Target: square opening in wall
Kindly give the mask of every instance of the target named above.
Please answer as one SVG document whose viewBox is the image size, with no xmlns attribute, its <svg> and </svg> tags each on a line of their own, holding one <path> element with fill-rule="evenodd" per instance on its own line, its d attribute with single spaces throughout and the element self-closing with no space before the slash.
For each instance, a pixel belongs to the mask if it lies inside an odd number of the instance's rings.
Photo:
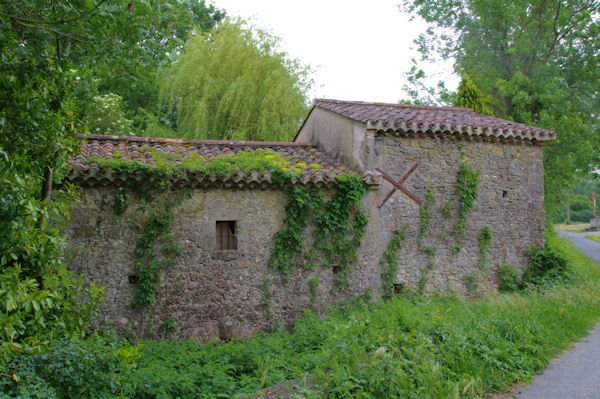
<svg viewBox="0 0 600 399">
<path fill-rule="evenodd" d="M 216 221 L 216 250 L 237 250 L 237 228 L 236 221 Z"/>
</svg>

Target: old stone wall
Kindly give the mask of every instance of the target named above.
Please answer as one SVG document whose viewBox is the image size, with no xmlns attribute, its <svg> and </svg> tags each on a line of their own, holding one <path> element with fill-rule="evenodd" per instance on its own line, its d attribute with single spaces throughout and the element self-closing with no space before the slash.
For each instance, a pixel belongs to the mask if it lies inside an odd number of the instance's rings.
<svg viewBox="0 0 600 399">
<path fill-rule="evenodd" d="M 423 201 L 427 190 L 433 191 L 436 200 L 431 206 L 430 224 L 421 243 L 418 239 L 421 226 L 419 205 L 404 193 L 396 191 L 385 204 L 378 208 L 393 186 L 383 179 L 362 200 L 370 219 L 357 262 L 350 275 L 350 290 L 339 292 L 332 268 L 317 266 L 311 270 L 291 270 L 288 283 L 283 283 L 279 271 L 268 266 L 275 235 L 285 218 L 286 192 L 275 189 L 195 189 L 174 210 L 173 234 L 183 253 L 162 274 L 159 292 L 152 306 L 140 309 L 131 307 L 136 276 L 134 250 L 148 216 L 133 197 L 123 215 L 117 216 L 114 208 L 116 187 L 83 187 L 81 200 L 73 208 L 67 231 L 70 245 L 70 265 L 80 274 L 104 287 L 107 300 L 96 323 L 136 337 L 197 337 L 204 342 L 216 338 L 245 337 L 259 330 L 269 329 L 273 321 L 287 328 L 307 309 L 317 309 L 369 291 L 378 297 L 382 268 L 379 262 L 395 230 L 405 230 L 395 283 L 415 288 L 421 280 L 428 291 L 449 289 L 463 295 L 494 289 L 498 281 L 494 270 L 508 263 L 523 272 L 527 264 L 525 247 L 543 243 L 545 223 L 542 147 L 523 144 L 498 143 L 418 136 L 402 137 L 366 131 L 361 124 L 353 124 L 347 134 L 335 129 L 328 141 L 351 136 L 352 150 L 345 153 L 362 173 L 379 168 L 398 181 L 417 162 L 418 166 L 403 186 Z M 478 196 L 470 213 L 459 253 L 453 250 L 458 244 L 451 233 L 456 223 L 458 205 L 455 189 L 461 156 L 480 174 Z M 237 228 L 237 250 L 216 249 L 216 221 L 235 221 Z M 483 269 L 478 237 L 486 226 L 490 228 L 489 268 Z M 159 327 L 170 320 L 176 331 L 165 331 Z M 443 217 L 442 208 L 446 204 L 452 210 L 450 218 Z M 310 281 L 318 282 L 317 295 L 311 294 Z M 435 257 L 423 251 L 424 247 L 433 248 Z M 269 281 L 269 302 L 265 291 L 265 281 Z M 423 270 L 431 262 L 425 281 Z M 273 318 L 267 318 L 267 301 Z M 161 206 L 157 199 L 149 208 Z M 310 235 L 307 231 L 306 242 L 310 248 Z"/>
<path fill-rule="evenodd" d="M 271 321 L 267 319 L 265 281 L 269 279 L 270 311 L 275 319 L 282 327 L 289 327 L 300 314 L 307 309 L 334 304 L 349 297 L 364 294 L 371 286 L 375 293 L 380 285 L 379 264 L 373 261 L 382 251 L 381 230 L 371 223 L 366 234 L 369 238 L 360 249 L 358 262 L 350 276 L 351 288 L 345 292 L 338 291 L 332 269 L 317 266 L 312 270 L 295 270 L 290 273 L 288 284 L 283 282 L 278 271 L 269 267 L 268 262 L 274 242 L 273 238 L 285 217 L 286 193 L 278 190 L 197 189 L 178 206 L 174 207 L 173 234 L 183 253 L 163 273 L 160 283 L 160 290 L 153 305 L 138 310 L 130 304 L 134 294 L 135 268 L 134 250 L 148 215 L 140 210 L 140 202 L 132 198 L 124 214 L 118 217 L 114 210 L 116 189 L 112 187 L 84 187 L 80 201 L 73 208 L 67 232 L 70 246 L 70 263 L 76 272 L 104 287 L 107 302 L 102 308 L 96 324 L 100 327 L 108 327 L 138 337 L 197 337 L 204 342 L 216 338 L 245 337 L 261 329 L 269 329 Z M 236 221 L 238 250 L 216 250 L 216 244 L 216 221 Z M 159 327 L 171 319 L 175 332 L 166 332 Z M 309 286 L 310 278 L 318 282 L 318 293 L 314 297 Z M 376 191 L 371 191 L 364 199 L 365 203 L 374 203 Z M 148 207 L 160 206 L 158 199 Z"/>
<path fill-rule="evenodd" d="M 451 289 L 458 293 L 467 294 L 468 280 L 479 279 L 475 284 L 477 292 L 497 286 L 496 268 L 507 263 L 523 272 L 528 262 L 524 254 L 527 245 L 543 244 L 545 226 L 543 164 L 542 147 L 520 144 L 495 143 L 424 137 L 399 137 L 378 135 L 375 140 L 373 168 L 377 167 L 398 180 L 418 161 L 418 167 L 404 184 L 408 190 L 424 201 L 427 189 L 431 189 L 436 199 L 431 209 L 430 225 L 422 243 L 417 242 L 420 226 L 419 205 L 398 190 L 377 214 L 387 243 L 394 230 L 406 228 L 406 236 L 399 263 L 397 282 L 415 287 L 422 276 L 423 270 L 431 256 L 419 249 L 425 246 L 432 247 L 436 252 L 426 286 L 428 290 L 441 289 Z M 454 193 L 462 153 L 470 166 L 480 173 L 478 194 L 474 208 L 469 215 L 461 250 L 457 254 L 452 250 L 458 245 L 451 232 L 456 223 L 456 212 L 459 204 Z M 486 275 L 481 275 L 481 252 L 477 238 L 485 226 L 489 226 L 492 236 L 489 252 L 490 270 Z M 385 180 L 378 193 L 378 200 L 382 201 L 393 186 Z M 446 219 L 440 210 L 444 203 L 451 203 L 453 217 Z"/>
</svg>

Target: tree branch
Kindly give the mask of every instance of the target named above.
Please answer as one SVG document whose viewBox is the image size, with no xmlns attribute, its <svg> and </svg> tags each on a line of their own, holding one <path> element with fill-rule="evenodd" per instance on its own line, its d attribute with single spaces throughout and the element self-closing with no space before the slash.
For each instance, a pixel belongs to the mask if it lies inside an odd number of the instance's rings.
<svg viewBox="0 0 600 399">
<path fill-rule="evenodd" d="M 0 11 L 0 15 L 19 21 L 20 23 L 27 22 L 25 23 L 46 24 L 50 25 L 55 24 L 67 24 L 78 20 L 87 16 L 95 11 L 95 10 L 108 0 L 100 0 L 93 8 L 74 18 L 68 19 L 70 20 L 50 21 L 38 20 L 27 18 L 20 17 L 15 15 L 8 14 Z"/>
</svg>

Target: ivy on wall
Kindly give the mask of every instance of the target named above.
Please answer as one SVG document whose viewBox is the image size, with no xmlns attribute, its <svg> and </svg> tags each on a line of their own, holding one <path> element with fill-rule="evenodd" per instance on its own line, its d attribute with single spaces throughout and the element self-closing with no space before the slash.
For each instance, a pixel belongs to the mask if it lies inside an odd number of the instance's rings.
<svg viewBox="0 0 600 399">
<path fill-rule="evenodd" d="M 149 209 L 150 215 L 145 223 L 144 230 L 137 242 L 134 254 L 137 260 L 135 267 L 138 273 L 138 279 L 135 289 L 135 295 L 132 299 L 132 306 L 137 307 L 146 306 L 152 304 L 155 296 L 158 292 L 158 284 L 162 271 L 173 263 L 174 257 L 180 255 L 181 249 L 175 241 L 174 237 L 170 230 L 173 222 L 173 207 L 181 204 L 181 195 L 173 201 L 162 201 L 160 206 L 156 209 Z M 161 250 L 164 259 L 160 261 L 154 249 L 157 238 L 164 243 Z"/>
<path fill-rule="evenodd" d="M 419 235 L 417 240 L 420 244 L 422 242 L 427 232 L 428 227 L 431 222 L 431 207 L 435 202 L 435 195 L 430 187 L 426 192 L 425 196 L 425 200 L 424 204 L 420 208 L 420 226 Z"/>
<path fill-rule="evenodd" d="M 313 218 L 315 227 L 313 231 L 315 251 L 322 254 L 321 260 L 325 266 L 335 268 L 340 289 L 348 288 L 348 278 L 349 268 L 357 259 L 356 252 L 362 241 L 368 220 L 367 216 L 362 207 L 361 199 L 366 191 L 365 182 L 357 175 L 344 174 L 338 177 L 334 194 L 330 200 L 326 201 L 318 189 L 299 186 L 292 189 L 289 193 L 286 209 L 286 218 L 281 228 L 275 235 L 275 245 L 269 263 L 270 267 L 276 267 L 281 273 L 284 281 L 288 281 L 290 270 L 299 266 L 312 267 L 312 265 L 300 262 L 297 258 L 303 254 L 303 234 L 309 218 Z"/>
<path fill-rule="evenodd" d="M 429 281 L 429 272 L 433 269 L 436 252 L 435 248 L 427 245 L 421 245 L 431 222 L 431 208 L 435 201 L 435 196 L 433 191 L 430 187 L 426 192 L 425 197 L 425 201 L 420 210 L 420 220 L 421 224 L 419 234 L 417 241 L 420 247 L 420 251 L 424 252 L 427 257 L 426 265 L 421 270 L 421 276 L 418 285 L 419 291 L 424 291 Z"/>
<path fill-rule="evenodd" d="M 381 275 L 382 281 L 381 289 L 383 298 L 390 298 L 394 292 L 394 280 L 397 273 L 399 257 L 398 253 L 402 246 L 402 241 L 405 237 L 406 227 L 402 231 L 398 230 L 395 230 L 380 261 L 380 265 L 383 267 L 383 271 Z"/>
<path fill-rule="evenodd" d="M 480 265 L 483 271 L 487 271 L 489 264 L 488 253 L 491 242 L 492 237 L 491 230 L 489 226 L 484 226 L 478 238 L 480 248 L 481 260 Z"/>
<path fill-rule="evenodd" d="M 452 233 L 456 239 L 457 245 L 454 250 L 456 252 L 460 252 L 462 243 L 464 238 L 464 231 L 467 224 L 469 212 L 473 209 L 474 203 L 478 195 L 479 173 L 470 167 L 464 153 L 461 158 L 457 176 L 457 181 L 455 187 L 455 191 L 459 204 L 457 221 Z"/>
<path fill-rule="evenodd" d="M 336 271 L 340 290 L 348 286 L 349 267 L 357 260 L 357 250 L 362 241 L 368 220 L 360 201 L 366 190 L 366 185 L 359 175 L 345 174 L 336 177 L 336 185 L 332 199 L 326 201 L 319 189 L 290 184 L 307 168 L 322 170 L 319 164 L 294 163 L 290 158 L 266 149 L 257 149 L 250 151 L 241 151 L 236 154 L 221 155 L 208 159 L 193 151 L 186 157 L 166 153 L 146 145 L 140 150 L 150 152 L 156 164 L 146 164 L 121 158 L 117 151 L 112 159 L 88 158 L 86 163 L 97 163 L 100 168 L 109 168 L 117 172 L 146 176 L 143 183 L 130 179 L 116 191 L 114 209 L 118 215 L 125 213 L 130 193 L 148 195 L 149 186 L 164 192 L 171 188 L 177 177 L 184 173 L 202 174 L 225 178 L 240 171 L 244 173 L 270 171 L 273 181 L 289 191 L 286 218 L 280 230 L 275 234 L 275 245 L 268 265 L 280 269 L 284 281 L 288 280 L 288 271 L 299 265 L 297 255 L 304 254 L 302 235 L 311 217 L 315 226 L 313 230 L 315 253 L 320 254 L 322 263 Z M 161 273 L 181 251 L 170 232 L 173 216 L 173 208 L 181 203 L 182 197 L 178 197 L 175 201 L 164 201 L 155 209 L 148 209 L 149 215 L 134 251 L 138 276 L 132 305 L 137 307 L 151 305 L 157 293 Z M 164 260 L 160 261 L 154 249 L 157 240 L 164 243 L 161 250 Z"/>
</svg>

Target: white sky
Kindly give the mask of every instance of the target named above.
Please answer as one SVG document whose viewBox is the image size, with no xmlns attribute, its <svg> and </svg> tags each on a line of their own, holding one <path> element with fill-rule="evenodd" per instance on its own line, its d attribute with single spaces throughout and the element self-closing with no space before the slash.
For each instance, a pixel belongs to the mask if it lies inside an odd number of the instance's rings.
<svg viewBox="0 0 600 399">
<path fill-rule="evenodd" d="M 406 96 L 402 89 L 405 82 L 404 72 L 410 70 L 410 59 L 419 57 L 412 41 L 427 28 L 423 22 L 418 20 L 410 21 L 408 16 L 400 12 L 397 5 L 402 0 L 304 0 L 300 1 L 278 0 L 212 0 L 214 6 L 224 9 L 230 17 L 242 17 L 261 29 L 269 31 L 282 39 L 282 49 L 305 64 L 311 65 L 316 71 L 314 75 L 315 85 L 311 93 L 311 97 L 380 102 L 397 102 Z M 455 89 L 458 84 L 458 78 L 452 75 L 451 63 L 436 69 L 436 80 L 445 79 L 449 88 Z"/>
</svg>

